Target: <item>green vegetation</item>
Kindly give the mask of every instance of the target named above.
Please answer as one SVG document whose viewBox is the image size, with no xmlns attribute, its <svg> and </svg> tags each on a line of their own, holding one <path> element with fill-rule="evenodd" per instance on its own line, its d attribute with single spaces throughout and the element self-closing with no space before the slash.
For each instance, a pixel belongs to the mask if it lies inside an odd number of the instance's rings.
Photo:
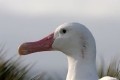
<svg viewBox="0 0 120 80">
<path fill-rule="evenodd" d="M 114 77 L 120 80 L 120 62 L 118 58 L 116 57 L 113 58 L 110 62 L 106 68 L 106 65 L 105 60 L 101 57 L 100 59 L 102 60 L 100 61 L 101 63 L 98 69 L 98 74 L 100 78 L 104 77 L 105 76 L 109 76 Z"/>
<path fill-rule="evenodd" d="M 9 52 L 4 52 L 3 48 L 5 47 L 0 47 L 0 80 L 43 80 L 42 78 L 45 74 L 36 75 L 34 78 L 30 79 L 31 75 L 26 75 L 33 66 L 29 67 L 30 66 L 29 64 L 24 66 L 20 65 L 22 64 L 20 58 L 16 59 L 18 60 L 13 60 L 14 57 L 11 58 L 7 60 L 5 60 L 5 55 Z M 104 76 L 109 76 L 118 78 L 120 80 L 120 71 L 119 64 L 120 64 L 117 58 L 116 58 L 112 60 L 111 61 L 108 67 L 109 68 L 106 68 L 104 59 L 102 57 L 100 63 L 101 61 L 101 63 L 98 70 L 98 74 L 100 78 Z M 55 80 L 51 78 L 51 77 L 49 78 L 47 79 L 49 80 Z M 59 77 L 59 75 L 57 80 L 61 80 Z"/>
<path fill-rule="evenodd" d="M 0 47 L 0 80 L 40 80 L 41 76 L 42 78 L 41 74 L 34 77 L 35 78 L 30 79 L 29 76 L 26 75 L 32 67 L 33 66 L 29 67 L 29 65 L 22 66 L 21 64 L 23 64 L 20 62 L 23 62 L 19 59 L 21 58 L 19 58 L 15 60 L 13 60 L 15 56 L 14 56 L 7 60 L 5 60 L 5 56 L 7 53 L 8 52 L 4 52 L 3 48 L 5 47 Z"/>
</svg>

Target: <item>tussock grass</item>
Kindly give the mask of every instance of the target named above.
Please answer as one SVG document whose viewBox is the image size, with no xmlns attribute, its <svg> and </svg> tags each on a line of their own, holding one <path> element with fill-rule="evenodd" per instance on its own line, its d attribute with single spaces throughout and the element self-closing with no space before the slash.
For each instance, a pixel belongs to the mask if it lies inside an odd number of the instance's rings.
<svg viewBox="0 0 120 80">
<path fill-rule="evenodd" d="M 105 62 L 104 58 L 102 57 L 99 59 L 101 60 L 100 63 L 101 63 L 98 69 L 98 74 L 101 79 L 102 77 L 107 76 L 114 77 L 120 80 L 120 62 L 119 58 L 115 57 L 112 59 L 111 60 L 109 64 L 108 63 L 108 67 L 107 64 Z"/>
<path fill-rule="evenodd" d="M 5 51 L 4 50 L 4 46 L 0 47 L 0 80 L 46 80 L 42 78 L 47 74 L 42 73 L 44 74 L 41 74 L 35 76 L 35 77 L 31 79 L 30 76 L 31 78 L 30 74 L 29 76 L 26 75 L 33 66 L 29 67 L 30 66 L 29 64 L 22 66 L 21 67 L 22 61 L 19 59 L 21 58 L 19 58 L 15 60 L 13 60 L 14 56 L 7 60 L 5 60 L 5 55 L 9 53 Z M 104 77 L 105 76 L 109 76 L 118 78 L 120 80 L 120 60 L 119 62 L 118 58 L 114 57 L 116 58 L 113 58 L 107 68 L 106 65 L 105 61 L 103 57 L 101 57 L 100 61 L 101 63 L 98 69 L 98 74 L 100 78 Z M 52 77 L 48 77 L 47 80 L 54 80 Z M 62 80 L 58 75 L 57 77 L 58 79 L 56 80 Z"/>
<path fill-rule="evenodd" d="M 7 60 L 5 60 L 5 56 L 7 53 L 8 52 L 4 51 L 4 46 L 2 47 L 0 47 L 0 80 L 40 80 L 41 76 L 37 75 L 37 79 L 36 76 L 32 79 L 31 79 L 26 75 L 32 67 L 33 66 L 29 67 L 30 65 L 21 66 L 22 62 L 20 59 L 21 58 L 19 58 L 15 60 L 12 59 L 16 56 L 14 56 Z"/>
</svg>

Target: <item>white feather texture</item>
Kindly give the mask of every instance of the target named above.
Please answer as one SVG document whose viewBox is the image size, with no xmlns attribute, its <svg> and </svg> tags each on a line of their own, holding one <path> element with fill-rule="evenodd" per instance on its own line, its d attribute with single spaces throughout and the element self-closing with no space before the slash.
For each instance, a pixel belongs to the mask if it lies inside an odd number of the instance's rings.
<svg viewBox="0 0 120 80">
<path fill-rule="evenodd" d="M 108 76 L 106 76 L 100 79 L 98 80 L 118 80 L 118 79 Z"/>
<path fill-rule="evenodd" d="M 96 68 L 96 46 L 94 38 L 90 31 L 83 25 L 78 23 L 66 23 L 62 25 L 61 25 L 55 30 L 54 35 L 54 41 L 52 47 L 56 50 L 58 50 L 62 52 L 67 55 L 68 63 L 68 72 L 66 80 L 118 80 L 115 78 L 107 76 L 100 79 L 99 79 Z"/>
</svg>

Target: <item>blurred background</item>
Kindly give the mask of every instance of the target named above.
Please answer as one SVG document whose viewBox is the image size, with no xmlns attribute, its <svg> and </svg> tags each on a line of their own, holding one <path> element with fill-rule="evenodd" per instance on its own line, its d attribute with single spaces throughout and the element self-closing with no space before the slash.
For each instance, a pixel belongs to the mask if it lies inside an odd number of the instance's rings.
<svg viewBox="0 0 120 80">
<path fill-rule="evenodd" d="M 102 56 L 106 57 L 105 58 L 106 63 L 109 63 L 112 57 L 120 54 L 120 0 L 0 0 L 0 43 L 5 45 L 4 49 L 8 51 L 8 53 L 5 57 L 5 59 L 8 59 L 14 55 L 17 55 L 13 58 L 19 57 L 19 55 L 17 51 L 18 48 L 21 43 L 30 41 L 34 41 L 38 40 L 51 33 L 60 25 L 67 22 L 78 22 L 84 25 L 88 28 L 89 28 L 95 38 L 97 47 L 97 60 Z M 56 77 L 53 75 L 58 75 L 64 79 L 65 79 L 67 71 L 67 60 L 65 55 L 60 52 L 56 51 L 54 51 L 49 52 L 43 52 L 20 57 L 24 61 L 21 61 L 25 64 L 29 64 L 28 63 L 32 64 L 36 63 L 29 73 L 34 75 L 38 74 L 42 72 L 46 72 L 51 76 Z"/>
</svg>

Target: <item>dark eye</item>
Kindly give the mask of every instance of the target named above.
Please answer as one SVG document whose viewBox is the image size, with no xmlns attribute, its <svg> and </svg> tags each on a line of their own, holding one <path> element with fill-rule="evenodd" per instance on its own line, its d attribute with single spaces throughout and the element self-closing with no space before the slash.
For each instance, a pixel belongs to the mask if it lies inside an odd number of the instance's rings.
<svg viewBox="0 0 120 80">
<path fill-rule="evenodd" d="M 66 33 L 68 31 L 64 29 L 63 28 L 62 33 Z"/>
</svg>

